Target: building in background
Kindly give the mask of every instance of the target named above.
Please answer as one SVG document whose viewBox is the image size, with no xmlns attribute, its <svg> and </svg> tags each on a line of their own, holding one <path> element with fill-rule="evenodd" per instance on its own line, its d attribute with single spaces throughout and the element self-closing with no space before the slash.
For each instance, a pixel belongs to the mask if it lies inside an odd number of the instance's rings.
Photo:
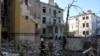
<svg viewBox="0 0 100 56">
<path fill-rule="evenodd" d="M 40 6 L 41 11 L 40 9 L 41 13 L 40 21 L 41 20 L 40 22 L 41 28 L 41 34 L 46 37 L 50 37 L 50 36 L 58 38 L 63 36 L 64 28 L 63 14 L 63 9 L 61 9 L 55 2 L 54 4 L 54 0 L 49 0 L 49 2 L 47 3 L 40 2 L 42 3 L 40 3 L 41 7 Z"/>
<path fill-rule="evenodd" d="M 69 21 L 69 32 L 74 34 L 74 36 L 85 37 L 96 35 L 100 35 L 100 17 L 96 15 L 95 14 L 94 12 L 93 14 L 91 10 L 86 11 L 88 12 L 83 12 L 83 13 L 76 16 L 74 16 L 70 17 L 68 21 Z"/>
</svg>

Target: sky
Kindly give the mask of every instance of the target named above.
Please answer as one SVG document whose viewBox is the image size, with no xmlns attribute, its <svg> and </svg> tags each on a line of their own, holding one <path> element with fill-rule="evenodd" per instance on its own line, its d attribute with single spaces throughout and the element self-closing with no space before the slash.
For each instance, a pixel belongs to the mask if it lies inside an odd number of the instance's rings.
<svg viewBox="0 0 100 56">
<path fill-rule="evenodd" d="M 77 10 L 73 7 L 70 8 L 70 13 L 69 13 L 70 15 L 69 16 L 74 16 L 77 15 L 83 11 L 85 11 L 86 12 L 87 10 L 91 10 L 93 13 L 96 13 L 96 15 L 100 16 L 100 0 L 75 0 L 76 2 L 75 1 L 73 5 L 76 5 L 79 6 L 81 9 L 77 8 Z M 65 7 L 68 7 L 68 4 L 71 3 L 73 0 L 54 0 L 56 4 L 57 3 L 59 5 L 60 8 L 64 9 L 64 18 L 63 19 L 64 19 L 64 23 L 66 21 L 65 19 L 66 19 L 67 9 L 65 10 Z M 42 2 L 48 3 L 48 0 L 40 0 Z M 82 9 L 82 11 L 81 10 Z M 77 11 L 78 10 L 78 11 Z"/>
</svg>

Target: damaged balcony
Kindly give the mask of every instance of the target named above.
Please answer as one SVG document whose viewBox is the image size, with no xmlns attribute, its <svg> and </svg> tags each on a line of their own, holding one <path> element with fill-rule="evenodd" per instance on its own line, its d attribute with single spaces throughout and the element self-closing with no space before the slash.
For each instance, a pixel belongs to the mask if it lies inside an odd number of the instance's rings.
<svg viewBox="0 0 100 56">
<path fill-rule="evenodd" d="M 41 38 L 42 36 L 45 40 L 49 39 L 52 39 L 54 36 L 54 34 L 41 34 Z"/>
<path fill-rule="evenodd" d="M 48 22 L 47 25 L 49 27 L 57 26 L 60 27 L 64 27 L 64 24 L 62 23 L 58 23 L 52 22 L 54 23 Z"/>
</svg>

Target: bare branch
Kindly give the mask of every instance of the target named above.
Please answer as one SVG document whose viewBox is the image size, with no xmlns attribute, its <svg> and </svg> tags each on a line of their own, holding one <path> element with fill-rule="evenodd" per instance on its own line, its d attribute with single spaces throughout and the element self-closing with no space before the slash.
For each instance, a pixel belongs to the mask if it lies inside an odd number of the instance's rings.
<svg viewBox="0 0 100 56">
<path fill-rule="evenodd" d="M 74 0 L 73 0 L 69 7 L 70 7 L 75 3 L 73 2 L 78 2 Z"/>
<path fill-rule="evenodd" d="M 74 0 L 72 2 L 68 4 L 69 5 L 65 7 L 64 12 L 66 9 L 67 8 L 72 6 L 74 2 L 78 2 Z"/>
<path fill-rule="evenodd" d="M 74 7 L 78 13 L 80 13 L 76 7 Z"/>
<path fill-rule="evenodd" d="M 76 5 L 71 5 L 78 8 L 82 11 L 81 12 L 83 11 L 81 7 L 80 9 L 80 7 Z"/>
<path fill-rule="evenodd" d="M 66 6 L 64 10 L 65 12 L 68 7 Z"/>
</svg>

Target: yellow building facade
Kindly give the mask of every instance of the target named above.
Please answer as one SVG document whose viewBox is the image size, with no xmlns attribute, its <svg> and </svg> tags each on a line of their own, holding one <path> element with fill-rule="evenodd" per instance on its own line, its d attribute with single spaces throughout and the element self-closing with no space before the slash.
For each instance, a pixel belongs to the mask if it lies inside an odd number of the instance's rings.
<svg viewBox="0 0 100 56">
<path fill-rule="evenodd" d="M 34 17 L 33 13 L 34 15 L 35 13 L 33 8 L 33 11 L 29 9 L 32 9 L 35 5 L 37 3 L 33 4 L 30 3 L 31 0 L 26 0 L 28 1 L 24 0 L 9 0 L 11 1 L 4 0 L 4 3 L 10 4 L 6 6 L 9 6 L 8 16 L 9 15 L 8 17 L 5 17 L 5 20 L 3 19 L 4 15 L 2 15 L 2 20 L 3 18 L 2 22 L 3 20 L 4 25 L 6 25 L 6 27 L 2 27 L 2 33 L 6 33 L 7 35 L 6 37 L 5 34 L 2 34 L 2 38 L 6 38 L 10 39 L 14 40 L 12 39 L 17 40 L 26 40 L 35 41 L 36 37 L 40 37 L 39 36 L 37 31 L 40 30 L 38 28 L 39 24 L 39 20 L 38 17 Z M 31 5 L 32 6 L 33 5 L 33 7 L 28 6 L 28 2 L 30 6 Z"/>
</svg>

